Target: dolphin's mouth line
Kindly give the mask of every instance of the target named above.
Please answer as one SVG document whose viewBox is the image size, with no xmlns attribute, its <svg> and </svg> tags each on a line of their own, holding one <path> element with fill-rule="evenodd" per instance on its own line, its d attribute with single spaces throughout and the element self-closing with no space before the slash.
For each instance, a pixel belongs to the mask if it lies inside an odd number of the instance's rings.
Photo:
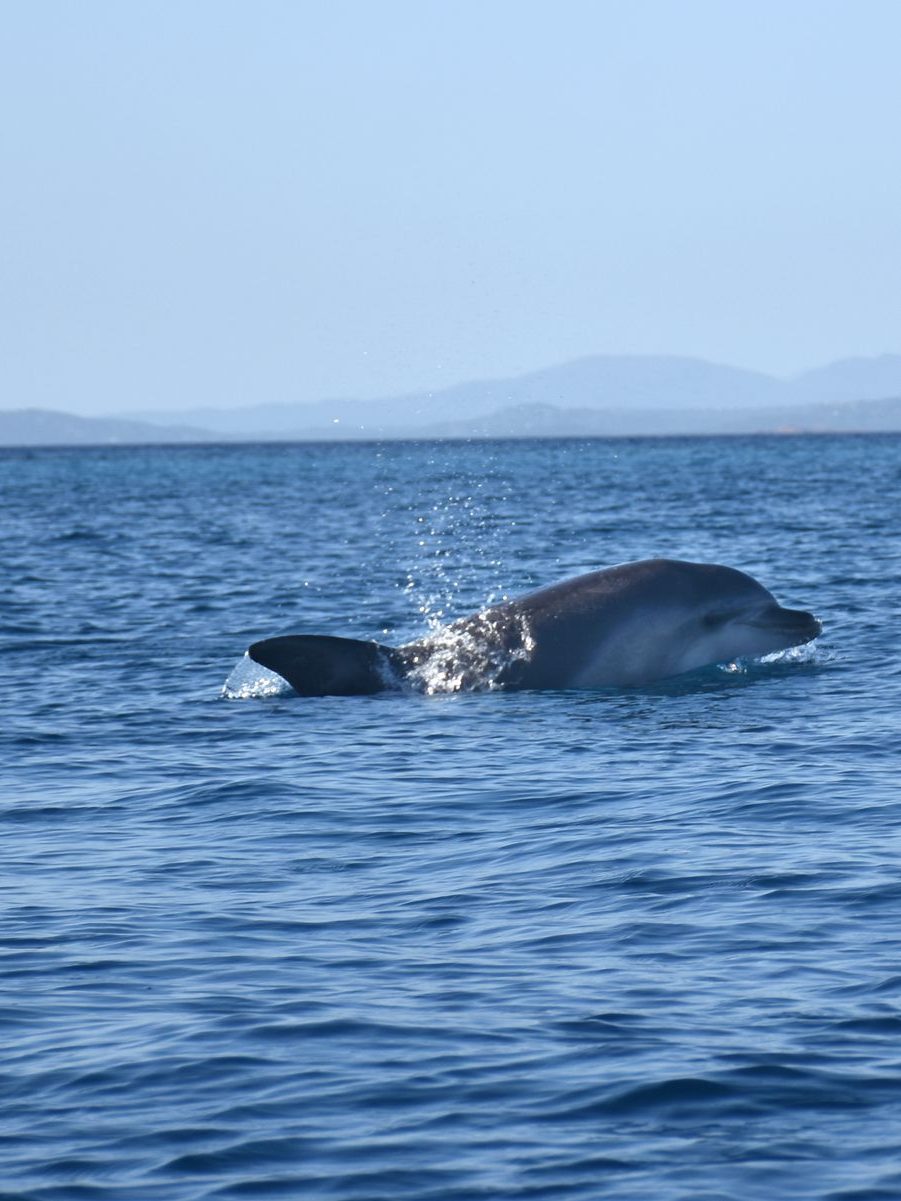
<svg viewBox="0 0 901 1201">
<path fill-rule="evenodd" d="M 810 614 L 804 614 L 796 617 L 780 620 L 766 619 L 754 620 L 747 623 L 750 627 L 798 639 L 801 643 L 811 641 L 820 635 L 822 631 L 822 623 Z"/>
</svg>

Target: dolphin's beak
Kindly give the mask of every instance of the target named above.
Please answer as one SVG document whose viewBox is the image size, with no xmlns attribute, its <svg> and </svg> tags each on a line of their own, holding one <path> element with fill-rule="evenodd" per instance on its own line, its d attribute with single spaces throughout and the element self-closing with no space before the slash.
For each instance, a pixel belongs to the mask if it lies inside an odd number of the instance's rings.
<svg viewBox="0 0 901 1201">
<path fill-rule="evenodd" d="M 792 640 L 790 645 L 802 645 L 815 639 L 822 631 L 822 624 L 810 612 L 789 609 L 779 606 L 767 611 L 767 613 L 758 624 L 764 628 L 777 631 Z"/>
</svg>

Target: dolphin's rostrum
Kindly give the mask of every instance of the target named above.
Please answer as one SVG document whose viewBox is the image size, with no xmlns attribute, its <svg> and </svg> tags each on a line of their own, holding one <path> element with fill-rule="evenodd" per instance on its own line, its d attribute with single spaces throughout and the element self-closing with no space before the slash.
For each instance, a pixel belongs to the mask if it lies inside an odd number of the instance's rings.
<svg viewBox="0 0 901 1201">
<path fill-rule="evenodd" d="M 288 635 L 255 642 L 247 652 L 254 661 L 276 672 L 303 696 L 368 694 L 407 685 L 426 692 L 482 688 L 523 689 L 579 689 L 638 686 L 713 664 L 762 655 L 810 642 L 821 632 L 820 623 L 807 611 L 784 609 L 765 588 L 747 574 L 729 567 L 666 559 L 648 559 L 584 574 L 463 618 L 421 639 L 395 648 L 368 641 L 316 635 Z"/>
</svg>

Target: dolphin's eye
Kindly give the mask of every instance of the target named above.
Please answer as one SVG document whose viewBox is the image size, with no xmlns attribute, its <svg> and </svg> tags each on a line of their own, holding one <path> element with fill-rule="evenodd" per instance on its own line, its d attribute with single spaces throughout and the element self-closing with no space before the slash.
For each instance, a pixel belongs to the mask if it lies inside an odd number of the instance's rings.
<svg viewBox="0 0 901 1201">
<path fill-rule="evenodd" d="M 730 618 L 731 614 L 721 611 L 705 614 L 702 620 L 703 625 L 709 629 L 715 629 L 725 625 Z"/>
</svg>

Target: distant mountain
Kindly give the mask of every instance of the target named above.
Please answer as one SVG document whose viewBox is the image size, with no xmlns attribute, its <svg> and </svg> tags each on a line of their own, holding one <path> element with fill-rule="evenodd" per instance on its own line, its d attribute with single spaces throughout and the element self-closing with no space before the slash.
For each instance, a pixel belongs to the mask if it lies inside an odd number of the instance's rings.
<svg viewBox="0 0 901 1201">
<path fill-rule="evenodd" d="M 307 403 L 266 404 L 235 409 L 199 408 L 186 412 L 142 413 L 141 420 L 185 423 L 237 437 L 322 438 L 386 437 L 391 432 L 407 434 L 463 421 L 486 420 L 503 411 L 527 407 L 628 414 L 645 429 L 665 414 L 703 411 L 720 414 L 751 409 L 772 410 L 784 406 L 890 398 L 901 395 L 901 355 L 843 360 L 789 380 L 682 356 L 594 356 L 509 379 L 474 381 L 445 389 L 366 401 L 339 398 Z"/>
<path fill-rule="evenodd" d="M 293 435 L 273 436 L 270 440 L 327 441 L 478 439 L 536 437 L 621 437 L 703 435 L 750 435 L 757 434 L 901 432 L 901 399 L 823 405 L 798 405 L 724 411 L 693 409 L 677 411 L 645 409 L 573 409 L 541 404 L 510 406 L 479 417 L 463 418 L 421 426 L 381 425 L 358 428 L 343 426 L 304 429 Z"/>
<path fill-rule="evenodd" d="M 47 410 L 0 411 L 0 445 L 208 442 L 227 440 L 350 440 L 408 438 L 564 436 L 621 436 L 812 431 L 901 431 L 901 356 L 886 355 L 879 358 L 845 360 L 789 380 L 683 358 L 645 357 L 595 357 L 508 380 L 478 381 L 441 391 L 368 401 L 337 400 L 303 404 L 271 404 L 232 410 L 210 408 L 177 414 L 144 414 L 142 420 L 79 417 Z"/>
<path fill-rule="evenodd" d="M 657 410 L 618 410 L 560 409 L 555 406 L 527 405 L 500 410 L 483 418 L 446 422 L 426 427 L 419 436 L 427 438 L 591 437 L 706 435 L 780 433 L 901 432 L 901 399 L 825 405 L 799 405 L 725 411 L 696 409 L 679 411 Z"/>
<path fill-rule="evenodd" d="M 423 427 L 436 421 L 480 417 L 498 409 L 526 405 L 554 405 L 561 408 L 624 409 L 738 408 L 778 403 L 785 383 L 767 375 L 686 357 L 666 356 L 593 356 L 509 379 L 474 381 L 439 390 L 365 401 L 343 398 L 305 403 L 265 404 L 235 409 L 199 408 L 188 411 L 138 414 L 145 421 L 180 421 L 235 435 L 297 436 L 302 431 L 340 427 L 341 436 L 378 436 L 378 431 L 395 426 Z"/>
<path fill-rule="evenodd" d="M 885 354 L 868 358 L 857 357 L 840 360 L 804 373 L 787 382 L 793 399 L 797 403 L 833 402 L 901 396 L 901 355 Z"/>
<path fill-rule="evenodd" d="M 24 409 L 0 412 L 0 446 L 133 444 L 198 442 L 223 440 L 221 434 L 179 425 L 160 425 L 141 421 L 107 418 L 87 418 L 53 410 L 37 409 Z"/>
<path fill-rule="evenodd" d="M 901 432 L 901 398 L 836 404 L 794 405 L 729 410 L 573 409 L 544 404 L 510 406 L 482 416 L 421 425 L 312 426 L 287 433 L 246 435 L 250 441 L 354 441 L 402 439 L 665 436 L 774 433 Z M 157 426 L 142 422 L 84 418 L 47 410 L 0 411 L 0 446 L 202 443 L 240 440 L 240 436 L 187 427 Z"/>
</svg>

